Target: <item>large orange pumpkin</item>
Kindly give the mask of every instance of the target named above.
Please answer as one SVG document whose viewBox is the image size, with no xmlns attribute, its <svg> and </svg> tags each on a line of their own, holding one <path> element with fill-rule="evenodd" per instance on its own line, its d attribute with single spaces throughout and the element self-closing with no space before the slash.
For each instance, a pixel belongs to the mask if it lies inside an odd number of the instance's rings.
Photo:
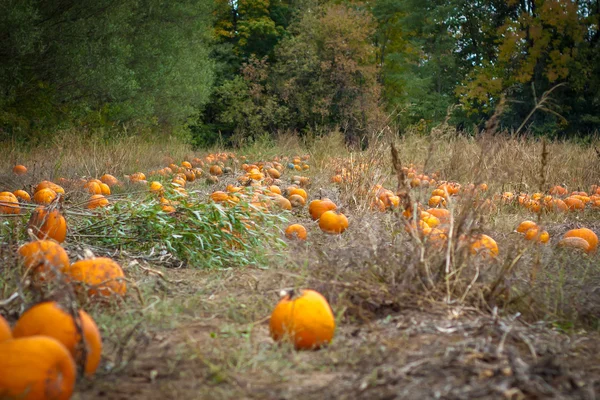
<svg viewBox="0 0 600 400">
<path fill-rule="evenodd" d="M 4 341 L 12 339 L 12 335 L 10 327 L 7 321 L 0 315 L 0 342 L 4 342 Z"/>
<path fill-rule="evenodd" d="M 23 165 L 18 164 L 20 165 L 15 165 L 13 168 L 13 173 L 15 173 L 17 175 L 23 175 L 27 173 L 27 168 Z"/>
<path fill-rule="evenodd" d="M 82 283 L 89 287 L 87 292 L 90 297 L 98 296 L 105 297 L 109 297 L 113 294 L 123 296 L 126 292 L 126 284 L 123 280 L 124 274 L 119 264 L 110 258 L 102 257 L 88 259 L 78 261 L 69 266 L 64 272 L 70 280 Z"/>
<path fill-rule="evenodd" d="M 564 238 L 577 237 L 581 238 L 585 240 L 589 243 L 589 252 L 593 252 L 597 249 L 598 245 L 598 238 L 596 234 L 591 230 L 587 228 L 581 228 L 577 229 L 572 229 L 565 233 Z"/>
<path fill-rule="evenodd" d="M 83 333 L 84 342 L 71 314 L 62 309 L 57 302 L 44 302 L 36 305 L 23 313 L 13 328 L 13 337 L 18 338 L 39 335 L 51 337 L 62 343 L 69 351 L 76 362 L 84 364 L 82 346 L 85 350 L 85 373 L 88 377 L 94 374 L 100 362 L 102 347 L 101 337 L 97 326 L 93 319 L 83 310 L 79 310 L 80 327 Z"/>
<path fill-rule="evenodd" d="M 36 187 L 34 191 L 34 193 L 46 188 L 51 189 L 57 193 L 63 194 L 64 195 L 65 193 L 64 188 L 50 181 L 41 181 Z"/>
<path fill-rule="evenodd" d="M 338 214 L 334 211 L 327 211 L 320 215 L 322 216 L 319 219 L 319 226 L 321 230 L 327 233 L 334 234 L 339 234 L 343 232 L 347 229 L 349 224 L 348 220 L 344 214 Z"/>
<path fill-rule="evenodd" d="M 34 235 L 40 239 L 53 239 L 61 244 L 65 240 L 67 231 L 67 226 L 65 218 L 58 209 L 49 210 L 42 206 L 35 209 L 31 216 L 28 224 L 28 228 L 32 229 Z"/>
<path fill-rule="evenodd" d="M 24 267 L 33 275 L 36 280 L 43 281 L 47 279 L 51 279 L 54 275 L 54 270 L 62 271 L 69 266 L 69 258 L 65 250 L 56 242 L 49 240 L 39 240 L 24 244 L 19 248 L 18 253 L 22 258 Z"/>
<path fill-rule="evenodd" d="M 302 290 L 297 293 L 293 291 L 284 294 L 272 313 L 270 320 L 270 334 L 275 341 L 290 340 L 296 349 L 301 350 L 316 349 L 330 342 L 334 336 L 335 326 L 335 319 L 329 303 L 321 294 L 313 290 Z"/>
<path fill-rule="evenodd" d="M 25 338 L 10 340 L 0 343 L 0 398 L 6 399 L 33 400 L 67 400 L 71 397 L 74 387 L 76 375 L 76 367 L 71 355 L 64 345 L 52 338 L 43 336 L 33 336 Z"/>
<path fill-rule="evenodd" d="M 309 205 L 309 213 L 312 219 L 316 221 L 320 218 L 323 213 L 327 211 L 331 211 L 337 209 L 337 205 L 330 200 L 330 199 L 327 198 L 319 200 L 313 200 Z"/>
</svg>

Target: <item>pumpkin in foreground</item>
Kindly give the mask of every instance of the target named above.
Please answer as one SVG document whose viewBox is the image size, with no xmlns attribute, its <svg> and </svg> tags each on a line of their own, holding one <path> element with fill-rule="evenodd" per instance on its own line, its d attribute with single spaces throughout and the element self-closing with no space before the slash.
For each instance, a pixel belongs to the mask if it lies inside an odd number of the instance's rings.
<svg viewBox="0 0 600 400">
<path fill-rule="evenodd" d="M 12 335 L 10 327 L 7 321 L 0 315 L 0 342 L 1 342 L 12 339 Z"/>
<path fill-rule="evenodd" d="M 34 400 L 66 400 L 70 398 L 74 389 L 76 374 L 76 367 L 71 355 L 64 345 L 52 338 L 41 336 L 33 336 L 25 338 L 16 339 L 0 342 L 0 398 L 5 399 Z"/>
<path fill-rule="evenodd" d="M 292 342 L 297 350 L 306 350 L 317 349 L 331 341 L 334 335 L 335 327 L 335 319 L 329 303 L 321 294 L 313 290 L 302 290 L 297 292 L 293 291 L 285 293 L 275 308 L 270 319 L 270 334 L 275 341 L 283 341 L 288 340 Z"/>
<path fill-rule="evenodd" d="M 85 348 L 85 366 L 84 371 L 87 376 L 93 376 L 100 362 L 102 349 L 101 337 L 97 326 L 93 319 L 83 310 L 79 310 L 79 317 L 84 339 L 83 344 L 79 332 L 72 315 L 64 310 L 55 302 L 44 302 L 36 305 L 23 313 L 13 328 L 13 337 L 18 338 L 40 335 L 54 338 L 63 344 L 71 354 L 76 362 L 82 362 L 82 349 Z"/>
</svg>

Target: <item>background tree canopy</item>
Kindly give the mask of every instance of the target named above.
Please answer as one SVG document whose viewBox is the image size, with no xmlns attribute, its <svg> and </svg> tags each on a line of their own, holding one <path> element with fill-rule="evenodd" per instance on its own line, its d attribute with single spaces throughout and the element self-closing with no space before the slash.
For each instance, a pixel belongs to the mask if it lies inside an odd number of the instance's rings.
<svg viewBox="0 0 600 400">
<path fill-rule="evenodd" d="M 144 124 L 165 131 L 188 127 L 197 145 L 208 145 L 220 138 L 236 141 L 284 130 L 301 133 L 342 130 L 349 141 L 358 142 L 385 124 L 407 125 L 419 123 L 431 126 L 443 120 L 452 108 L 451 122 L 468 131 L 483 124 L 503 97 L 507 98 L 501 122 L 504 129 L 515 130 L 525 121 L 527 131 L 547 135 L 587 135 L 600 128 L 600 2 L 596 0 L 431 0 L 377 0 L 366 3 L 345 0 L 186 0 L 171 2 L 156 0 L 63 0 L 52 3 L 38 0 L 3 0 L 0 4 L 0 139 L 40 138 L 62 128 L 89 126 L 110 127 L 133 123 Z M 544 92 L 554 88 L 549 99 L 530 119 L 526 119 Z"/>
</svg>

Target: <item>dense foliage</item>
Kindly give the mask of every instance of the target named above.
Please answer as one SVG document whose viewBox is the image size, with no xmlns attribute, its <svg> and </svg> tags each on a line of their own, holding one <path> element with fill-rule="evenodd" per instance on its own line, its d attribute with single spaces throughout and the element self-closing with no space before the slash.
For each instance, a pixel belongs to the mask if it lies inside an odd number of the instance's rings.
<svg viewBox="0 0 600 400">
<path fill-rule="evenodd" d="M 427 128 L 451 116 L 450 122 L 463 129 L 481 128 L 504 98 L 501 119 L 502 128 L 551 135 L 590 134 L 600 127 L 600 3 L 595 0 L 445 0 L 376 0 L 372 2 L 317 0 L 189 0 L 174 2 L 151 0 L 54 2 L 5 0 L 0 7 L 0 134 L 4 138 L 40 135 L 65 126 L 110 126 L 133 122 L 147 124 L 168 131 L 188 125 L 196 145 L 210 145 L 221 139 L 236 144 L 252 137 L 287 130 L 302 134 L 341 130 L 350 142 L 363 142 L 369 132 L 377 131 L 383 124 L 394 123 L 401 127 L 417 123 Z"/>
</svg>

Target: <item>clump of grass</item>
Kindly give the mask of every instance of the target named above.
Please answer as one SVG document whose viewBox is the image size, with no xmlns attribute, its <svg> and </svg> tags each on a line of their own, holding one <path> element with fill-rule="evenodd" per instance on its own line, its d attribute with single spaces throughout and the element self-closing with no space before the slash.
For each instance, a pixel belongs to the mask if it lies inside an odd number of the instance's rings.
<svg viewBox="0 0 600 400">
<path fill-rule="evenodd" d="M 243 201 L 230 206 L 199 200 L 193 191 L 190 198 L 179 197 L 173 192 L 166 192 L 165 197 L 173 202 L 178 202 L 175 213 L 169 214 L 162 211 L 160 203 L 152 196 L 141 198 L 133 196 L 121 197 L 111 208 L 100 214 L 73 216 L 72 239 L 83 245 L 96 247 L 97 251 L 108 252 L 125 251 L 134 256 L 140 256 L 156 263 L 165 262 L 170 265 L 182 266 L 187 265 L 199 268 L 220 268 L 245 265 L 265 266 L 267 253 L 263 249 L 270 249 L 274 253 L 282 249 L 285 243 L 281 238 L 279 226 L 288 221 L 283 214 L 269 213 Z"/>
</svg>

